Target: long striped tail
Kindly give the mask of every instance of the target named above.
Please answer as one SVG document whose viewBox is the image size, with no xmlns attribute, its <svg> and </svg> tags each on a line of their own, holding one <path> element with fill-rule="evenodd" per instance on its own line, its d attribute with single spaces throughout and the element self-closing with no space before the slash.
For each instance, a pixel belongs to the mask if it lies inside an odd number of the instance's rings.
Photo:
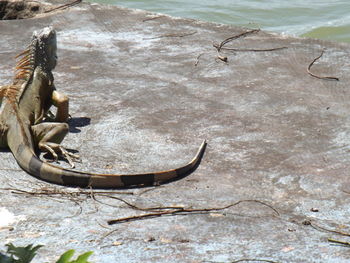
<svg viewBox="0 0 350 263">
<path fill-rule="evenodd" d="M 122 175 L 120 174 L 98 174 L 85 172 L 81 172 L 63 168 L 44 162 L 37 157 L 31 146 L 24 142 L 18 142 L 18 140 L 11 140 L 7 142 L 16 160 L 23 170 L 35 177 L 51 183 L 67 186 L 80 187 L 86 188 L 88 187 L 105 189 L 106 188 L 123 188 L 137 186 L 155 185 L 179 179 L 193 172 L 199 165 L 207 144 L 205 140 L 204 140 L 194 158 L 187 164 L 179 168 L 175 169 L 151 173 Z"/>
</svg>

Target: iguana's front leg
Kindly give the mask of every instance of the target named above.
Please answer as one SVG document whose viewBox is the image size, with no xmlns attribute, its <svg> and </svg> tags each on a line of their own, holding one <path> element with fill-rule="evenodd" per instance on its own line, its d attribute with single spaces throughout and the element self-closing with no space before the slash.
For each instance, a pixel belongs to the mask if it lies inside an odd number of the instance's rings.
<svg viewBox="0 0 350 263">
<path fill-rule="evenodd" d="M 67 123 L 44 122 L 39 124 L 32 126 L 32 130 L 34 138 L 35 138 L 35 142 L 39 149 L 43 152 L 49 152 L 52 156 L 55 162 L 57 160 L 59 155 L 61 155 L 68 161 L 72 168 L 74 168 L 74 164 L 73 159 L 79 159 L 79 156 L 76 155 L 69 152 L 62 146 L 60 144 L 68 132 L 69 128 Z"/>
<path fill-rule="evenodd" d="M 59 92 L 55 89 L 52 94 L 51 100 L 53 105 L 57 108 L 56 115 L 53 114 L 50 110 L 46 112 L 45 120 L 47 121 L 58 122 L 67 122 L 69 118 L 69 98 L 63 93 Z"/>
<path fill-rule="evenodd" d="M 68 96 L 63 93 L 61 93 L 56 90 L 54 90 L 52 94 L 52 102 L 55 107 L 57 107 L 57 110 L 55 120 L 57 122 L 67 122 L 69 118 L 69 100 Z"/>
</svg>

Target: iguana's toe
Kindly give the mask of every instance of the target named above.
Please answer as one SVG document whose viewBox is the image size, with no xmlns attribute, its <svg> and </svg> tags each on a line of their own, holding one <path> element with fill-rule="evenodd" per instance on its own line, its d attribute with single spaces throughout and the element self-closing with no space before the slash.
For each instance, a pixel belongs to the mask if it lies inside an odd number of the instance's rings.
<svg viewBox="0 0 350 263">
<path fill-rule="evenodd" d="M 40 150 L 43 151 L 49 152 L 52 156 L 53 157 L 53 161 L 57 162 L 58 158 L 58 156 L 53 148 L 51 147 L 47 144 L 41 143 L 39 146 Z"/>
<path fill-rule="evenodd" d="M 79 155 L 74 154 L 67 151 L 64 147 L 59 144 L 50 142 L 40 142 L 39 145 L 40 150 L 46 152 L 50 153 L 52 155 L 53 159 L 52 161 L 57 161 L 58 159 L 58 155 L 60 155 L 67 160 L 72 169 L 73 168 L 75 167 L 74 161 L 78 161 L 80 159 Z"/>
<path fill-rule="evenodd" d="M 63 147 L 61 146 L 59 146 L 60 151 L 63 156 L 68 162 L 70 164 L 71 168 L 75 168 L 75 165 L 73 159 L 75 160 L 75 161 L 80 159 L 80 157 L 79 156 L 69 152 Z"/>
</svg>

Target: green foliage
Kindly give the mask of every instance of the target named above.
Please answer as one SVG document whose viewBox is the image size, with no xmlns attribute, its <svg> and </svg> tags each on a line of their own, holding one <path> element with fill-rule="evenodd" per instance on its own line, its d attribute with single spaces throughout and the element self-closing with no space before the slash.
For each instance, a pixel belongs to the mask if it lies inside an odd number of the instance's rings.
<svg viewBox="0 0 350 263">
<path fill-rule="evenodd" d="M 62 255 L 56 263 L 90 263 L 87 261 L 90 256 L 93 252 L 90 251 L 80 255 L 76 260 L 70 261 L 75 251 L 73 250 L 68 250 Z"/>
<path fill-rule="evenodd" d="M 10 243 L 6 245 L 7 249 L 7 254 L 9 255 L 5 255 L 0 253 L 0 263 L 30 263 L 35 256 L 38 249 L 42 247 L 41 245 L 36 246 L 30 245 L 29 245 L 25 247 L 17 247 L 15 246 L 11 243 Z M 62 254 L 56 263 L 91 263 L 87 260 L 91 255 L 94 252 L 87 252 L 80 255 L 74 260 L 72 260 L 72 258 L 75 252 L 74 250 L 69 250 Z"/>
<path fill-rule="evenodd" d="M 13 263 L 27 263 L 31 262 L 35 255 L 37 250 L 43 246 L 39 245 L 37 246 L 29 245 L 25 247 L 17 247 L 15 246 L 11 243 L 10 243 L 6 245 L 7 247 L 7 253 L 11 255 L 11 259 Z"/>
</svg>

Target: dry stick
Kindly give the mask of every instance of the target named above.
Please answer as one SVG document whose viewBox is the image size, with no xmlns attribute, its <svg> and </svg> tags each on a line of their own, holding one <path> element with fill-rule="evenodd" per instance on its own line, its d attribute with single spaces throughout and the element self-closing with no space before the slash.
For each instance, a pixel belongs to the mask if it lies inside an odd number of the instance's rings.
<svg viewBox="0 0 350 263">
<path fill-rule="evenodd" d="M 196 34 L 198 32 L 196 31 L 192 31 L 194 32 L 182 33 L 177 34 L 175 33 L 171 34 L 167 34 L 154 37 L 148 38 L 144 38 L 144 40 L 156 39 L 159 38 L 174 37 L 184 37 Z"/>
<path fill-rule="evenodd" d="M 223 207 L 213 208 L 194 209 L 186 208 L 174 208 L 172 209 L 174 210 L 166 211 L 160 211 L 153 213 L 146 214 L 135 216 L 121 218 L 117 219 L 109 220 L 107 222 L 109 225 L 128 222 L 131 221 L 146 219 L 151 218 L 160 217 L 164 215 L 184 215 L 197 214 L 208 213 L 210 212 L 224 210 L 237 205 L 244 202 L 255 202 L 261 204 L 270 208 L 271 209 L 279 216 L 279 212 L 276 209 L 269 205 L 261 201 L 257 200 L 241 200 L 239 201 L 234 203 Z M 166 209 L 171 209 L 173 208 L 166 207 L 160 207 L 156 208 L 151 208 L 151 210 L 154 210 L 159 209 L 157 210 Z M 143 208 L 144 212 L 145 211 L 150 209 L 147 209 Z M 137 207 L 135 206 L 133 205 L 133 207 Z"/>
<path fill-rule="evenodd" d="M 272 48 L 264 49 L 243 49 L 231 48 L 221 47 L 220 50 L 234 51 L 237 52 L 260 52 L 271 51 L 275 51 L 289 48 L 285 46 L 281 47 Z M 215 44 L 213 44 L 214 47 L 218 49 L 219 47 L 219 45 Z"/>
<path fill-rule="evenodd" d="M 325 77 L 319 76 L 315 74 L 314 75 L 311 71 L 310 72 L 311 68 L 315 62 L 323 56 L 325 50 L 323 49 L 320 55 L 313 60 L 309 65 L 307 69 L 308 74 L 314 77 L 319 79 L 334 80 L 339 81 L 339 78 L 336 77 L 326 76 Z"/>
<path fill-rule="evenodd" d="M 137 194 L 139 196 L 143 195 L 144 194 L 154 190 L 158 190 L 164 187 L 165 186 L 160 185 L 158 186 L 149 187 L 149 188 L 144 190 Z"/>
<path fill-rule="evenodd" d="M 11 193 L 18 194 L 34 195 L 43 195 L 44 192 L 45 192 L 45 195 L 51 195 L 46 192 L 48 191 L 43 191 L 40 192 L 36 191 L 32 192 L 28 191 L 15 188 L 11 188 L 7 187 L 9 188 L 0 188 L 0 190 L 12 191 L 11 192 Z M 53 194 L 52 191 L 51 194 Z"/>
<path fill-rule="evenodd" d="M 199 62 L 199 58 L 205 53 L 202 53 L 198 55 L 196 59 L 196 61 L 194 65 L 197 66 Z"/>
<path fill-rule="evenodd" d="M 48 13 L 59 9 L 69 8 L 68 7 L 76 5 L 82 2 L 82 0 L 75 0 L 75 1 L 62 5 L 59 6 L 48 10 L 44 11 L 44 13 Z"/>
<path fill-rule="evenodd" d="M 135 193 L 131 192 L 123 192 L 101 191 L 85 191 L 81 189 L 77 191 L 69 191 L 61 190 L 57 188 L 51 188 L 47 189 L 43 188 L 30 191 L 28 191 L 16 188 L 6 187 L 8 188 L 0 188 L 0 190 L 4 190 L 11 191 L 11 193 L 18 194 L 33 196 L 43 196 L 54 197 L 58 195 L 59 196 L 69 197 L 70 200 L 74 200 L 73 199 L 82 201 L 82 198 L 78 199 L 78 197 L 83 196 L 92 198 L 96 195 L 100 195 L 102 196 L 108 194 L 123 194 L 132 195 Z"/>
<path fill-rule="evenodd" d="M 154 217 L 159 217 L 163 215 L 188 215 L 197 213 L 207 213 L 211 211 L 216 211 L 229 208 L 230 207 L 237 205 L 243 202 L 254 202 L 259 203 L 270 208 L 271 209 L 279 216 L 280 215 L 278 211 L 276 209 L 269 205 L 261 201 L 257 200 L 241 200 L 237 202 L 221 208 L 198 209 L 187 209 L 181 208 L 181 212 L 180 210 L 172 211 L 166 211 L 159 213 L 154 213 L 147 215 L 148 214 L 139 216 L 139 218 L 136 216 L 127 218 L 123 218 L 114 220 L 106 221 L 109 225 L 128 222 L 128 221 L 133 220 L 139 220 L 146 219 Z M 104 240 L 103 239 L 117 231 L 118 231 L 118 227 L 108 232 L 104 235 L 101 237 L 100 241 Z M 135 207 L 137 206 L 133 205 L 131 205 Z M 187 210 L 187 213 L 184 211 Z M 198 211 L 201 210 L 201 212 Z M 180 213 L 183 212 L 185 213 Z"/>
<path fill-rule="evenodd" d="M 350 236 L 350 233 L 343 232 L 335 230 L 325 228 L 318 225 L 314 223 L 310 220 L 306 220 L 302 222 L 302 224 L 307 226 L 309 225 L 315 229 L 315 230 L 327 232 L 336 234 L 344 236 Z"/>
<path fill-rule="evenodd" d="M 142 22 L 150 21 L 153 20 L 158 19 L 166 16 L 162 15 L 159 15 L 161 16 L 157 16 L 143 19 Z"/>
<path fill-rule="evenodd" d="M 0 169 L 0 170 L 5 171 L 24 171 L 22 169 L 10 168 L 4 168 Z"/>
<path fill-rule="evenodd" d="M 0 188 L 0 190 L 6 190 L 16 194 L 24 194 L 36 196 L 46 195 L 47 196 L 59 195 L 64 196 L 78 196 L 80 195 L 91 196 L 91 190 L 87 191 L 80 189 L 77 191 L 69 191 L 61 190 L 57 188 L 52 188 L 44 189 L 46 188 L 37 189 L 32 191 L 28 191 L 16 188 L 10 188 L 12 187 L 8 188 Z M 119 194 L 134 195 L 134 193 L 132 192 L 125 192 L 105 191 L 93 191 L 94 196 L 95 195 L 112 194 Z"/>
<path fill-rule="evenodd" d="M 224 40 L 219 44 L 221 45 L 214 45 L 214 47 L 216 47 L 219 53 L 220 51 L 224 45 L 232 41 L 241 37 L 243 37 L 250 34 L 256 33 L 260 31 L 260 29 L 254 29 L 246 32 L 244 32 L 242 33 L 228 38 Z"/>
<path fill-rule="evenodd" d="M 253 262 L 251 261 L 257 262 L 261 262 L 274 263 L 278 263 L 279 262 L 270 260 L 262 259 L 252 259 L 246 258 L 248 259 L 241 259 L 229 262 L 231 263 L 246 262 Z"/>
<path fill-rule="evenodd" d="M 95 194 L 92 187 L 90 187 L 90 196 L 93 201 L 94 201 L 94 206 L 97 213 L 99 210 L 95 200 Z"/>
<path fill-rule="evenodd" d="M 63 196 L 68 200 L 74 203 L 79 206 L 79 211 L 70 217 L 74 217 L 80 215 L 82 212 L 82 206 L 79 204 L 88 198 L 87 196 L 84 198 L 79 198 L 80 196 L 81 195 L 77 192 L 65 192 L 55 188 L 53 189 L 44 189 L 40 191 L 27 191 L 19 189 L 11 188 L 0 188 L 2 190 L 9 190 L 12 192 L 10 193 L 19 194 L 32 196 L 47 197 L 48 197 L 58 202 L 62 202 L 61 198 L 59 200 L 54 197 L 59 196 Z"/>
<path fill-rule="evenodd" d="M 11 193 L 18 194 L 33 196 L 42 196 L 49 197 L 54 200 L 58 202 L 61 202 L 61 200 L 54 199 L 56 195 L 58 195 L 67 197 L 68 200 L 76 204 L 79 208 L 78 212 L 73 215 L 68 217 L 68 218 L 72 218 L 81 214 L 83 209 L 80 203 L 84 199 L 78 199 L 79 195 L 77 195 L 77 192 L 68 192 L 60 191 L 60 190 L 56 188 L 50 189 L 40 189 L 40 191 L 28 191 L 15 188 L 0 188 L 0 190 L 4 190 L 11 191 Z"/>
<path fill-rule="evenodd" d="M 237 51 L 244 52 L 257 52 L 274 51 L 283 49 L 288 48 L 284 46 L 282 47 L 273 48 L 263 49 L 247 49 L 227 48 L 223 46 L 230 42 L 241 37 L 244 37 L 250 34 L 257 33 L 261 30 L 259 29 L 253 29 L 255 30 L 251 30 L 228 38 L 223 41 L 218 45 L 219 44 L 213 44 L 213 45 L 217 50 L 218 54 L 217 58 L 227 63 L 228 59 L 226 56 L 222 56 L 219 54 L 221 50 Z"/>
<path fill-rule="evenodd" d="M 80 201 L 73 200 L 69 200 L 75 203 L 77 206 L 78 204 L 79 210 L 79 211 L 73 215 L 68 217 L 69 218 L 71 218 L 81 215 L 81 214 L 83 210 L 82 205 L 78 202 Z"/>
<path fill-rule="evenodd" d="M 49 197 L 56 201 L 61 202 L 61 200 L 58 200 L 54 197 L 59 196 L 64 197 L 68 200 L 75 203 L 79 207 L 79 211 L 70 217 L 74 217 L 80 215 L 83 209 L 80 203 L 87 200 L 89 197 L 93 200 L 103 204 L 103 203 L 96 200 L 96 195 L 105 196 L 112 198 L 114 197 L 106 194 L 129 194 L 133 195 L 133 192 L 125 192 L 103 191 L 94 191 L 91 189 L 87 191 L 80 189 L 77 191 L 67 191 L 56 188 L 47 189 L 43 188 L 35 190 L 29 191 L 24 190 L 15 188 L 0 188 L 0 190 L 4 190 L 11 191 L 11 193 L 31 196 L 44 197 Z M 98 209 L 96 203 L 94 203 L 96 211 L 97 213 Z M 86 198 L 81 198 L 82 195 Z"/>
<path fill-rule="evenodd" d="M 311 223 L 311 225 L 314 229 L 319 230 L 320 230 L 336 234 L 344 236 L 350 236 L 350 233 L 343 232 L 335 230 L 329 229 L 316 225 L 313 223 Z"/>
<path fill-rule="evenodd" d="M 153 211 L 168 210 L 173 209 L 181 210 L 184 208 L 179 206 L 160 207 L 147 207 L 145 208 L 139 207 L 121 198 L 109 195 L 104 195 L 102 194 L 98 196 L 100 196 L 107 197 L 113 199 L 115 199 L 122 202 L 131 208 L 136 210 L 145 211 Z M 120 207 L 109 204 L 107 204 L 99 200 L 97 200 L 95 196 L 93 197 L 95 201 L 108 206 L 115 207 Z"/>
<path fill-rule="evenodd" d="M 350 247 L 350 242 L 341 241 L 329 238 L 328 237 L 328 242 L 334 243 L 342 245 L 349 247 Z"/>
</svg>

